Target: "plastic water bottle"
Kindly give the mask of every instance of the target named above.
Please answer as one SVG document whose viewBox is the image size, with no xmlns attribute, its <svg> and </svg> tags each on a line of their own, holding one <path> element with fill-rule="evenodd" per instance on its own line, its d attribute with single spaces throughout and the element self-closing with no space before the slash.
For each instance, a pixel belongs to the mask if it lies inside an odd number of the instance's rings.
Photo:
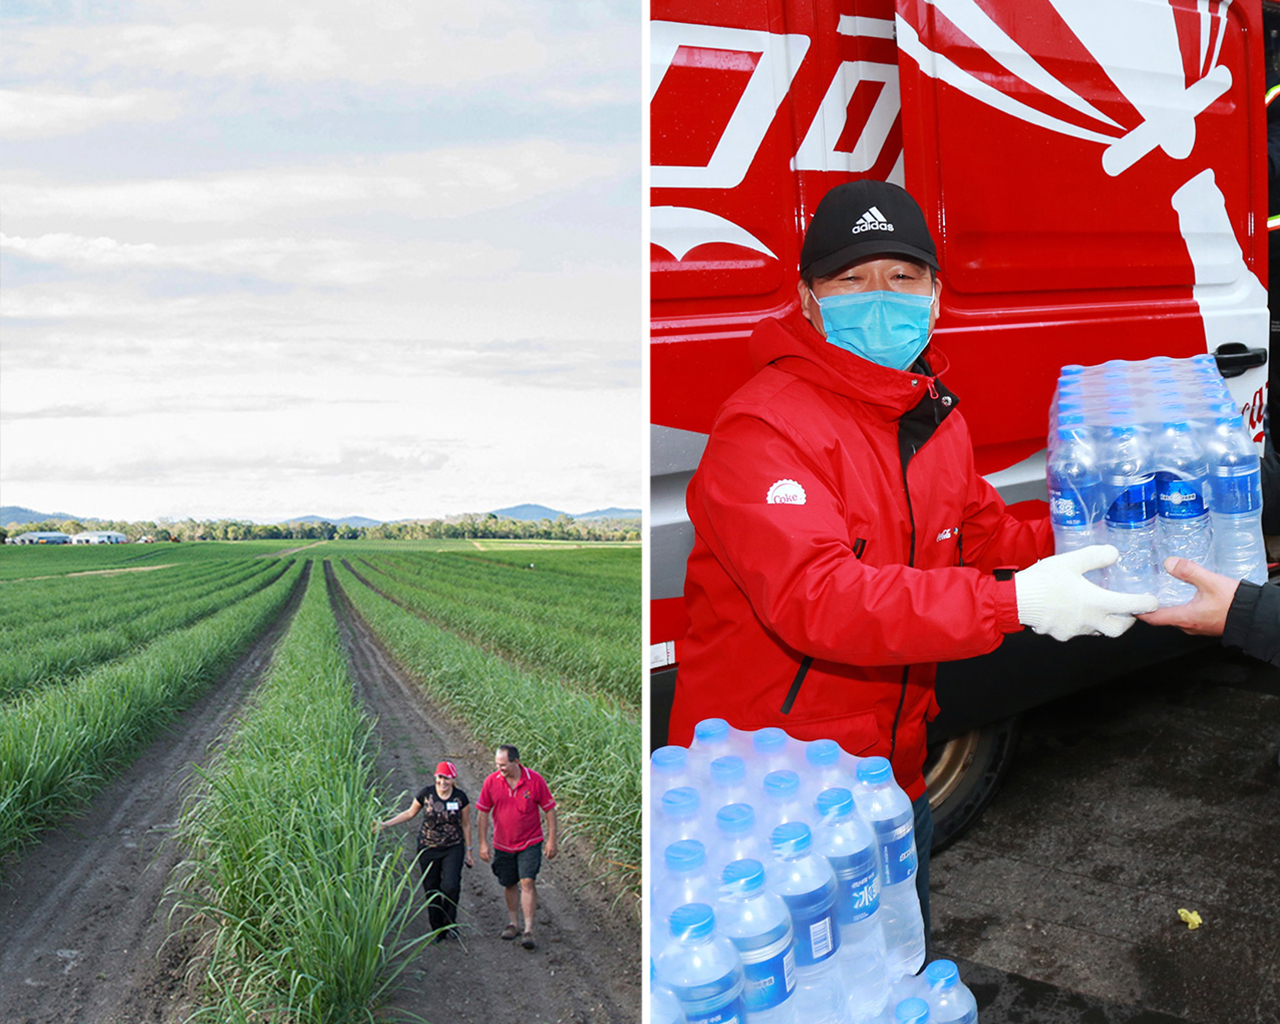
<svg viewBox="0 0 1280 1024">
<path fill-rule="evenodd" d="M 687 1019 L 679 1002 L 672 990 L 658 981 L 654 961 L 650 958 L 650 990 L 651 994 L 649 1024 L 687 1024 Z"/>
<path fill-rule="evenodd" d="M 1119 558 L 1107 571 L 1107 589 L 1124 593 L 1155 594 L 1158 588 L 1155 543 L 1155 522 L 1157 511 L 1156 483 L 1150 454 L 1142 430 L 1132 425 L 1112 425 L 1103 456 L 1103 482 L 1108 492 L 1116 494 L 1104 518 L 1107 543 L 1117 546 Z"/>
<path fill-rule="evenodd" d="M 895 1024 L 928 1024 L 932 1020 L 929 1004 L 923 999 L 915 997 L 901 1001 L 897 1004 L 894 1017 Z"/>
<path fill-rule="evenodd" d="M 719 757 L 743 752 L 744 745 L 741 733 L 730 726 L 726 720 L 720 718 L 704 719 L 697 723 L 694 730 L 694 736 L 689 748 L 689 767 L 694 778 L 701 781 L 711 761 Z"/>
<path fill-rule="evenodd" d="M 669 745 L 658 748 L 653 753 L 650 761 L 651 791 L 660 794 L 672 789 L 693 785 L 693 781 L 688 765 L 688 751 L 683 746 Z"/>
<path fill-rule="evenodd" d="M 763 790 L 764 798 L 760 808 L 761 822 L 767 832 L 772 832 L 773 828 L 782 823 L 793 821 L 808 821 L 811 816 L 806 810 L 800 798 L 800 777 L 796 772 L 787 770 L 769 772 L 763 779 Z"/>
<path fill-rule="evenodd" d="M 652 824 L 654 849 L 663 849 L 669 844 L 682 839 L 695 839 L 701 841 L 706 837 L 702 818 L 701 799 L 699 791 L 691 787 L 679 787 L 663 793 L 659 803 L 658 814 Z"/>
<path fill-rule="evenodd" d="M 1165 557 L 1176 556 L 1190 559 L 1201 565 L 1208 565 L 1211 554 L 1211 527 L 1206 499 L 1208 467 L 1190 422 L 1184 418 L 1164 421 L 1155 449 L 1154 458 L 1157 466 L 1158 534 L 1158 566 L 1162 568 Z M 1196 594 L 1195 587 L 1162 572 L 1158 594 L 1161 606 L 1183 604 Z"/>
<path fill-rule="evenodd" d="M 745 1008 L 743 997 L 744 976 L 741 962 L 732 942 L 717 932 L 713 908 L 705 903 L 694 903 L 677 907 L 671 914 L 669 928 L 671 937 L 655 960 L 658 981 L 672 990 L 685 1014 L 688 1024 L 745 1024 Z"/>
<path fill-rule="evenodd" d="M 928 987 L 927 999 L 930 1007 L 930 1020 L 935 1024 L 977 1024 L 978 1019 L 976 998 L 960 979 L 958 968 L 953 961 L 942 959 L 930 963 L 923 973 Z"/>
<path fill-rule="evenodd" d="M 879 916 L 880 894 L 877 847 L 874 834 L 856 811 L 851 791 L 845 788 L 831 788 L 820 793 L 816 802 L 820 820 L 813 830 L 815 848 L 831 865 L 837 881 L 837 922 L 841 938 L 839 957 L 851 1018 L 854 1022 L 871 1021 L 882 1012 L 888 1000 L 889 984 L 885 961 L 886 947 Z"/>
<path fill-rule="evenodd" d="M 858 759 L 846 754 L 835 740 L 821 739 L 809 743 L 805 750 L 805 769 L 801 778 L 801 796 L 806 803 L 812 804 L 821 792 L 830 788 L 847 788 L 852 785 Z"/>
<path fill-rule="evenodd" d="M 757 730 L 752 736 L 753 760 L 761 774 L 782 770 L 792 770 L 798 765 L 800 758 L 800 744 L 790 738 L 783 729 L 775 727 L 768 727 Z"/>
<path fill-rule="evenodd" d="M 765 860 L 770 858 L 770 851 L 758 827 L 753 807 L 743 802 L 723 806 L 716 812 L 716 820 L 718 840 L 712 847 L 712 870 L 717 873 L 728 863 L 743 859 Z"/>
<path fill-rule="evenodd" d="M 1055 541 L 1055 553 L 1059 554 L 1103 542 L 1101 524 L 1103 515 L 1102 480 L 1095 444 L 1081 414 L 1060 415 L 1056 432 L 1056 443 L 1048 461 L 1047 476 L 1051 524 Z"/>
<path fill-rule="evenodd" d="M 918 861 L 914 833 L 914 814 L 910 800 L 894 780 L 889 761 L 882 757 L 868 757 L 860 763 L 857 770 L 858 785 L 854 795 L 859 811 L 875 833 L 879 851 L 881 878 L 880 915 L 886 946 L 886 962 L 890 981 L 904 974 L 915 974 L 923 964 L 925 955 L 925 939 L 923 921 L 915 886 Z"/>
<path fill-rule="evenodd" d="M 791 915 L 795 934 L 795 956 L 797 971 L 796 1015 L 801 1024 L 848 1024 L 845 992 L 838 970 L 836 954 L 839 950 L 840 936 L 836 919 L 836 878 L 826 859 L 813 853 L 811 828 L 803 822 L 790 822 L 777 826 L 770 837 L 775 860 L 766 870 L 767 887 L 783 899 Z"/>
<path fill-rule="evenodd" d="M 747 785 L 745 760 L 737 755 L 726 755 L 712 760 L 709 767 L 710 783 L 706 790 L 707 801 L 709 808 L 721 807 L 727 804 L 749 802 L 752 798 Z"/>
<path fill-rule="evenodd" d="M 700 841 L 682 840 L 668 845 L 663 852 L 663 870 L 654 881 L 652 892 L 653 920 L 656 928 L 662 928 L 676 907 L 689 903 L 714 903 L 718 894 L 718 887 L 708 868 L 705 847 Z"/>
<path fill-rule="evenodd" d="M 803 1024 L 796 1019 L 794 994 L 797 982 L 792 921 L 784 901 L 776 894 L 766 890 L 763 864 L 757 859 L 740 859 L 727 864 L 722 874 L 721 894 L 716 910 L 721 930 L 733 943 L 743 963 L 744 975 L 744 1001 L 751 1024 Z"/>
<path fill-rule="evenodd" d="M 1213 532 L 1213 569 L 1223 575 L 1260 584 L 1267 580 L 1266 559 L 1260 523 L 1262 505 L 1259 460 L 1253 444 L 1244 431 L 1238 416 L 1217 416 L 1205 444 L 1205 452 L 1209 466 L 1210 508 Z"/>
</svg>

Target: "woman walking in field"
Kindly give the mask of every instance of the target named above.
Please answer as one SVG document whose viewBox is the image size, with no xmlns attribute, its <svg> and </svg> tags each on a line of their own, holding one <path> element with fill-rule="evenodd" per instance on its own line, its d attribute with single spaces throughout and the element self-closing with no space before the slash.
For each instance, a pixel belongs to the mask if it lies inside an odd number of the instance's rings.
<svg viewBox="0 0 1280 1024">
<path fill-rule="evenodd" d="M 379 829 L 399 824 L 412 819 L 422 810 L 424 817 L 418 836 L 417 862 L 422 872 L 423 889 L 428 899 L 428 911 L 431 928 L 439 932 L 436 941 L 449 937 L 456 922 L 463 864 L 474 867 L 470 846 L 470 801 L 466 793 L 456 786 L 457 770 L 451 761 L 440 761 L 436 767 L 434 784 L 428 784 L 419 791 L 408 809 L 378 825 Z"/>
</svg>

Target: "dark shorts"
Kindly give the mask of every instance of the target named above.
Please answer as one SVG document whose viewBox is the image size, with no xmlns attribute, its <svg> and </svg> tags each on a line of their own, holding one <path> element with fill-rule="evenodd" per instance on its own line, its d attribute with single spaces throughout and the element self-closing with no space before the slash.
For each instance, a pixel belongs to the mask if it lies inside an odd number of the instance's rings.
<svg viewBox="0 0 1280 1024">
<path fill-rule="evenodd" d="M 518 884 L 520 879 L 535 879 L 540 869 L 542 857 L 542 843 L 539 842 L 523 850 L 515 852 L 505 851 L 495 849 L 493 854 L 492 871 L 504 888 L 509 888 Z"/>
</svg>

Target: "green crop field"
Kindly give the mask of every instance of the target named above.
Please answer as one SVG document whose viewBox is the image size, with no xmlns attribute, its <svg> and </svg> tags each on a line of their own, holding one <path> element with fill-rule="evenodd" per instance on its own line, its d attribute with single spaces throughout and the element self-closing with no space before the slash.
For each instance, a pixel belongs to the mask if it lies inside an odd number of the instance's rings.
<svg viewBox="0 0 1280 1024">
<path fill-rule="evenodd" d="M 566 833 L 585 841 L 598 869 L 634 900 L 639 894 L 641 837 L 641 567 L 639 546 L 485 541 L 398 542 L 209 542 L 145 545 L 0 548 L 0 859 L 39 842 L 41 831 L 79 811 L 203 693 L 215 694 L 235 661 L 307 591 L 212 766 L 191 783 L 179 833 L 188 860 L 174 893 L 211 925 L 205 1014 L 209 1020 L 368 1020 L 405 958 L 409 873 L 388 839 L 377 840 L 369 826 L 392 795 L 376 793 L 377 727 L 360 711 L 360 680 L 351 676 L 332 602 L 341 594 L 430 704 L 442 710 L 482 748 L 513 741 L 551 782 Z M 333 595 L 326 585 L 325 563 L 333 568 Z"/>
</svg>

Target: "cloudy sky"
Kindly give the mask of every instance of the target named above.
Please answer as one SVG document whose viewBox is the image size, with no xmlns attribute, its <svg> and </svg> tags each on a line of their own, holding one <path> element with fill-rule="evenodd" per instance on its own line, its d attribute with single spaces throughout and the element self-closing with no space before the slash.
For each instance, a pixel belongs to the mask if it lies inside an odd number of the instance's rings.
<svg viewBox="0 0 1280 1024">
<path fill-rule="evenodd" d="M 306 513 L 391 519 L 485 510 L 528 501 L 573 512 L 642 503 L 640 120 L 640 17 L 638 0 L 472 0 L 459 4 L 315 0 L 0 0 L 0 503 L 102 518 L 233 517 L 267 521 Z"/>
</svg>

